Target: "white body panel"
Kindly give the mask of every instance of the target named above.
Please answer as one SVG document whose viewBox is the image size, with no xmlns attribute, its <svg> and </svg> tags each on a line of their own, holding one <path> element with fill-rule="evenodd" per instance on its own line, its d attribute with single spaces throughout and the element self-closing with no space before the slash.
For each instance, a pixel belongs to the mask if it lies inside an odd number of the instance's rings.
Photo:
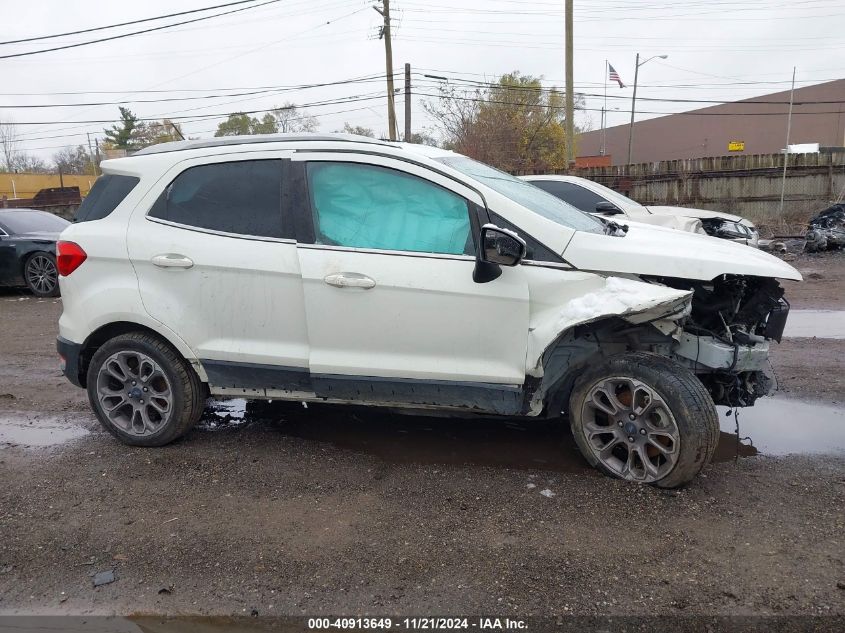
<svg viewBox="0 0 845 633">
<path fill-rule="evenodd" d="M 167 327 L 179 331 L 198 358 L 307 368 L 308 346 L 299 265 L 294 241 L 226 235 L 189 227 L 182 227 L 147 217 L 147 212 L 166 185 L 187 168 L 197 165 L 246 158 L 241 153 L 222 157 L 181 161 L 170 169 L 138 204 L 130 220 L 127 239 L 129 257 L 135 269 L 143 305 L 150 316 Z M 163 267 L 154 260 L 185 257 L 193 264 L 189 267 Z M 249 159 L 282 158 L 286 154 L 261 152 L 248 154 Z"/>
<path fill-rule="evenodd" d="M 625 237 L 612 237 L 581 232 L 577 232 L 563 256 L 578 268 L 586 270 L 643 275 L 664 276 L 698 280 L 711 280 L 720 275 L 730 274 L 802 280 L 800 273 L 790 265 L 771 255 L 730 241 L 712 237 L 632 223 Z"/>
<path fill-rule="evenodd" d="M 523 384 L 528 320 L 528 291 L 523 270 L 506 270 L 499 279 L 484 285 L 472 281 L 474 261 L 471 257 L 438 258 L 346 250 L 333 248 L 300 246 L 299 253 L 302 270 L 310 349 L 309 367 L 312 373 L 512 384 Z M 325 277 L 339 273 L 357 273 L 376 281 L 371 289 L 349 287 L 340 288 L 326 284 Z"/>
</svg>

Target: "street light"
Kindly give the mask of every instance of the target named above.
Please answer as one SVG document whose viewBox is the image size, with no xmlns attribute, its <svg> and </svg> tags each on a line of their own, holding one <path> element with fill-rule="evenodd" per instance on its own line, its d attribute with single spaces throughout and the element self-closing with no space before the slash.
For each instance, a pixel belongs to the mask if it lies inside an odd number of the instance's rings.
<svg viewBox="0 0 845 633">
<path fill-rule="evenodd" d="M 638 71 L 639 67 L 656 58 L 665 59 L 669 58 L 667 54 L 653 56 L 641 62 L 639 60 L 640 56 L 638 52 L 636 58 L 635 75 L 632 100 L 631 113 L 631 119 L 629 129 L 628 154 L 626 163 L 631 164 L 632 160 L 633 136 L 633 131 L 635 111 L 635 106 L 637 89 Z"/>
</svg>

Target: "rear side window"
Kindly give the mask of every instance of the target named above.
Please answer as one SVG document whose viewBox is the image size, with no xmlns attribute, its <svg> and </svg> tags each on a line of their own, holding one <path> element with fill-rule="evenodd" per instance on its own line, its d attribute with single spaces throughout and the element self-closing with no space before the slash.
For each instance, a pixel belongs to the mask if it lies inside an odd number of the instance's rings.
<svg viewBox="0 0 845 633">
<path fill-rule="evenodd" d="M 139 182 L 139 178 L 130 176 L 111 174 L 105 174 L 98 178 L 79 208 L 74 218 L 74 222 L 82 222 L 102 219 L 108 216 L 126 197 Z"/>
<path fill-rule="evenodd" d="M 385 167 L 348 163 L 314 162 L 308 164 L 307 169 L 317 243 L 358 248 L 448 254 L 474 254 L 467 199 L 421 178 Z"/>
<path fill-rule="evenodd" d="M 165 190 L 150 209 L 149 216 L 188 226 L 240 235 L 279 238 L 283 237 L 281 201 L 282 187 L 281 160 L 257 160 L 210 164 L 189 168 L 178 176 Z"/>
<path fill-rule="evenodd" d="M 531 181 L 532 184 L 585 212 L 595 212 L 597 203 L 605 201 L 604 198 L 583 187 L 572 183 L 559 181 L 548 181 L 541 180 L 537 181 Z"/>
</svg>

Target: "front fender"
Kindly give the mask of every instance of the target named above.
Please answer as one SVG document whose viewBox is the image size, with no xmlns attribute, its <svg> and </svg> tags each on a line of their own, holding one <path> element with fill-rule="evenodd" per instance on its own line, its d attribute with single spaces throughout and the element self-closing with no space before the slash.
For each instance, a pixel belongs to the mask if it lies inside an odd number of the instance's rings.
<svg viewBox="0 0 845 633">
<path fill-rule="evenodd" d="M 633 324 L 652 322 L 663 326 L 687 314 L 691 305 L 692 292 L 621 277 L 606 277 L 585 273 L 583 279 L 573 280 L 558 288 L 559 303 L 555 303 L 552 297 L 546 297 L 540 309 L 532 312 L 526 360 L 526 374 L 538 377 L 543 375 L 543 357 L 548 348 L 566 332 L 577 326 L 612 317 L 619 317 Z M 572 284 L 576 284 L 577 292 L 573 292 Z"/>
</svg>

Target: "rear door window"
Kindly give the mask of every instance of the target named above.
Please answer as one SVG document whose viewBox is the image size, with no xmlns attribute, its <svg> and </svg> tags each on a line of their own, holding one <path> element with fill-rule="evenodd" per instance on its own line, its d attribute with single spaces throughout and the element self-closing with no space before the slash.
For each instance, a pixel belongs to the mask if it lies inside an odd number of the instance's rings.
<svg viewBox="0 0 845 633">
<path fill-rule="evenodd" d="M 247 236 L 283 238 L 282 213 L 282 183 L 281 160 L 270 159 L 209 164 L 190 168 L 181 173 L 160 195 L 147 216 L 191 227 Z"/>
<path fill-rule="evenodd" d="M 583 187 L 569 182 L 537 180 L 539 181 L 531 181 L 534 185 L 553 195 L 579 209 L 590 213 L 595 212 L 597 203 L 606 201 L 604 198 Z"/>
<path fill-rule="evenodd" d="M 436 184 L 416 176 L 385 167 L 352 163 L 314 162 L 308 164 L 307 171 L 317 243 L 355 248 L 447 254 L 474 254 L 468 203 L 466 199 Z"/>
<path fill-rule="evenodd" d="M 98 178 L 79 208 L 74 218 L 73 222 L 82 222 L 102 219 L 108 216 L 126 197 L 139 182 L 139 178 L 130 176 L 111 174 L 104 174 Z"/>
</svg>

